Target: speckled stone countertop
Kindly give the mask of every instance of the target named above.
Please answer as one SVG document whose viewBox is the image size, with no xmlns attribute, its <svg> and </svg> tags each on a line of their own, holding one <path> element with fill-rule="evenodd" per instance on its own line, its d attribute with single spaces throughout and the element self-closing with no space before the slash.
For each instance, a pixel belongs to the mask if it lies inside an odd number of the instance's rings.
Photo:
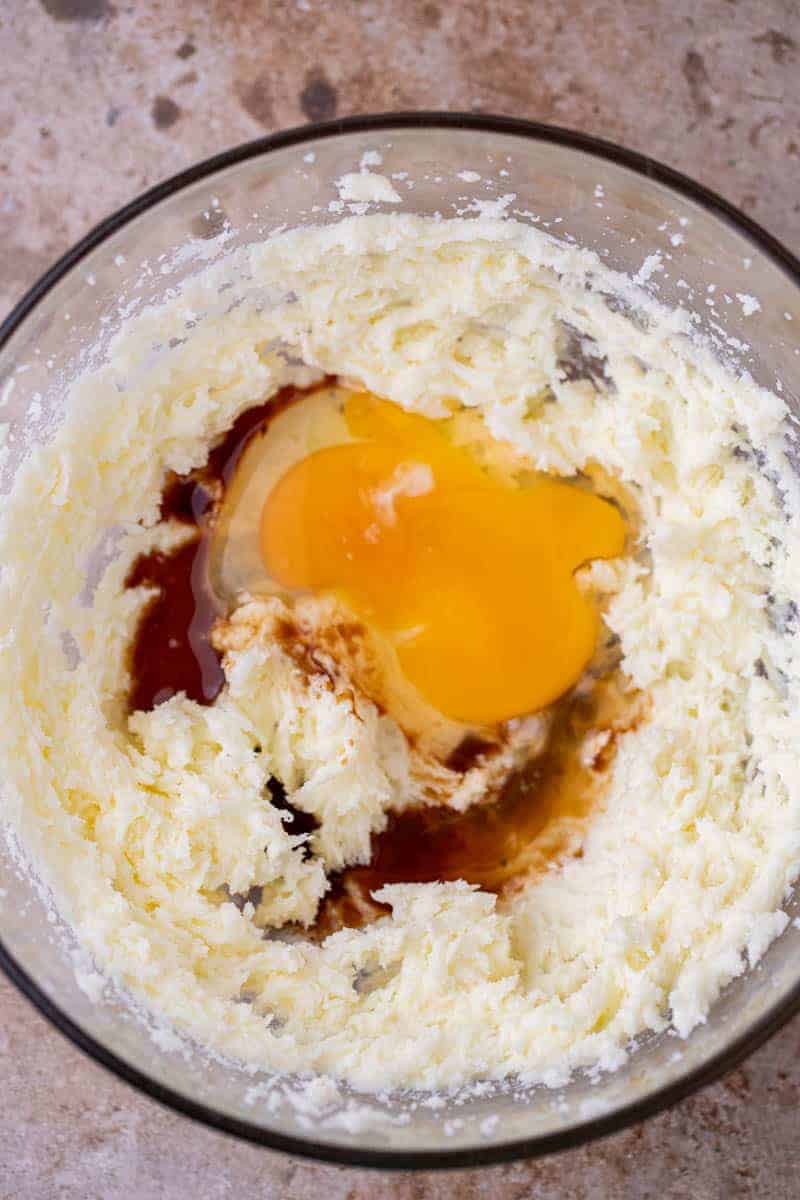
<svg viewBox="0 0 800 1200">
<path fill-rule="evenodd" d="M 421 108 L 496 111 L 582 129 L 640 149 L 716 188 L 798 253 L 800 239 L 800 11 L 795 0 L 454 0 L 194 0 L 0 0 L 0 313 L 6 310 L 48 265 L 95 222 L 153 183 L 227 146 L 292 124 L 359 112 Z M 86 1059 L 43 1020 L 9 984 L 0 980 L 0 1200 L 234 1200 L 288 1197 L 310 1200 L 489 1198 L 493 1200 L 734 1200 L 794 1200 L 800 1193 L 800 1019 L 727 1078 L 657 1118 L 590 1147 L 539 1162 L 437 1175 L 383 1175 L 307 1164 L 230 1140 L 158 1107 Z"/>
</svg>

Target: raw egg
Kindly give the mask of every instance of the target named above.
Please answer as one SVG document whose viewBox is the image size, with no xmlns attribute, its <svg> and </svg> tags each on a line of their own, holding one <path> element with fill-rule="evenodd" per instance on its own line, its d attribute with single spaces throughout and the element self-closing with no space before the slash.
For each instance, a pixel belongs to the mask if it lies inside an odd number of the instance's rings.
<svg viewBox="0 0 800 1200">
<path fill-rule="evenodd" d="M 577 682 L 594 652 L 600 621 L 592 598 L 579 588 L 574 572 L 590 560 L 621 555 L 625 541 L 625 522 L 615 505 L 570 483 L 540 473 L 514 477 L 489 469 L 471 449 L 448 436 L 449 423 L 411 414 L 366 392 L 344 392 L 342 439 L 300 456 L 266 491 L 260 517 L 259 542 L 263 571 L 284 590 L 331 594 L 392 645 L 404 676 L 434 708 L 452 720 L 486 726 L 545 708 Z"/>
</svg>

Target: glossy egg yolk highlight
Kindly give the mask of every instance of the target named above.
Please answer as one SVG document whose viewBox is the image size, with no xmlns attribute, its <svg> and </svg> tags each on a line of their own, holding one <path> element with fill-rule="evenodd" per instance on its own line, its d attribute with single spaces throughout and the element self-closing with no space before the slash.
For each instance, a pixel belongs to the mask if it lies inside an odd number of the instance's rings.
<svg viewBox="0 0 800 1200">
<path fill-rule="evenodd" d="M 335 594 L 363 621 L 386 636 L 395 648 L 403 672 L 430 704 L 452 719 L 478 724 L 491 724 L 544 708 L 576 683 L 594 651 L 599 621 L 591 598 L 580 591 L 573 573 L 589 560 L 617 556 L 623 551 L 626 527 L 613 504 L 565 482 L 540 474 L 524 484 L 488 473 L 469 450 L 449 440 L 440 421 L 406 413 L 397 406 L 365 393 L 350 393 L 344 413 L 352 441 L 320 449 L 292 465 L 265 499 L 260 528 L 261 554 L 270 576 L 285 588 Z"/>
</svg>

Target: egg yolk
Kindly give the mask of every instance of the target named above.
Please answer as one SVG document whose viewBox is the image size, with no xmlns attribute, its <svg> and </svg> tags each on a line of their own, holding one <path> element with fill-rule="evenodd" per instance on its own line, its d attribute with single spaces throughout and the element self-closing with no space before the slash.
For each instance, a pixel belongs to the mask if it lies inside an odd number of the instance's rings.
<svg viewBox="0 0 800 1200">
<path fill-rule="evenodd" d="M 454 444 L 439 421 L 407 413 L 394 404 L 364 393 L 350 393 L 344 410 L 351 441 L 317 450 L 293 465 L 267 495 L 261 518 L 259 548 L 270 577 L 286 588 L 333 593 L 364 622 L 390 639 L 405 675 L 440 713 L 463 722 L 490 724 L 544 708 L 576 683 L 595 650 L 599 620 L 591 598 L 580 591 L 573 574 L 585 562 L 622 553 L 626 528 L 615 506 L 583 489 L 541 474 L 523 483 L 488 472 L 468 448 Z"/>
</svg>

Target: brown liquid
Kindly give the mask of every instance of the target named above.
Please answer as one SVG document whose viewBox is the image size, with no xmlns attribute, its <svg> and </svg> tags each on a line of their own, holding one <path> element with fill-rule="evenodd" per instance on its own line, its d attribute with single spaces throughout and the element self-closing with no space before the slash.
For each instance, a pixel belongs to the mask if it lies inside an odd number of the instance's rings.
<svg viewBox="0 0 800 1200">
<path fill-rule="evenodd" d="M 497 744 L 470 733 L 466 735 L 445 760 L 445 766 L 452 770 L 463 773 L 475 766 L 483 756 L 494 751 Z"/>
<path fill-rule="evenodd" d="M 209 641 L 209 632 L 220 613 L 206 581 L 207 542 L 198 534 L 177 550 L 167 554 L 156 551 L 137 559 L 125 582 L 130 587 L 146 585 L 160 589 L 142 613 L 131 653 L 131 684 L 129 706 L 131 710 L 149 710 L 181 692 L 201 704 L 209 704 L 217 697 L 225 681 L 219 656 Z"/>
<path fill-rule="evenodd" d="M 131 685 L 128 698 L 129 711 L 149 710 L 180 692 L 200 704 L 211 704 L 225 683 L 219 654 L 211 644 L 210 635 L 214 623 L 224 612 L 211 587 L 208 574 L 209 534 L 214 518 L 215 506 L 251 438 L 264 431 L 277 414 L 313 389 L 285 388 L 270 401 L 243 412 L 219 444 L 211 450 L 206 466 L 183 476 L 171 476 L 165 486 L 160 509 L 161 520 L 175 520 L 195 528 L 196 534 L 175 550 L 165 553 L 156 550 L 137 559 L 126 579 L 126 587 L 146 585 L 158 589 L 141 616 L 130 654 Z"/>
<path fill-rule="evenodd" d="M 390 911 L 389 907 L 372 899 L 370 894 L 385 884 L 464 880 L 501 895 L 555 862 L 580 852 L 580 824 L 600 799 L 619 736 L 639 725 L 645 708 L 640 693 L 623 691 L 618 674 L 612 673 L 593 682 L 590 691 L 576 690 L 556 704 L 546 751 L 509 776 L 498 798 L 488 803 L 475 805 L 462 814 L 443 807 L 413 809 L 391 815 L 386 830 L 374 838 L 369 865 L 346 868 L 331 880 L 331 888 L 321 903 L 313 931 L 321 938 L 344 926 L 360 926 Z M 609 732 L 608 739 L 590 762 L 582 762 L 581 751 L 587 735 L 598 730 Z"/>
<path fill-rule="evenodd" d="M 321 904 L 311 936 L 320 938 L 345 926 L 359 926 L 390 911 L 369 895 L 385 884 L 462 879 L 498 894 L 510 890 L 521 880 L 580 849 L 579 824 L 599 800 L 618 736 L 641 722 L 643 710 L 641 695 L 624 691 L 617 668 L 614 640 L 610 638 L 596 664 L 597 679 L 591 676 L 554 706 L 546 751 L 509 777 L 497 798 L 461 813 L 440 806 L 391 814 L 385 832 L 373 838 L 370 863 L 338 872 Z M 181 692 L 201 704 L 211 704 L 224 685 L 224 673 L 210 637 L 213 624 L 224 613 L 208 579 L 209 537 L 217 504 L 247 445 L 280 412 L 315 389 L 287 387 L 268 403 L 246 410 L 210 454 L 206 466 L 186 475 L 169 478 L 162 497 L 161 517 L 195 527 L 189 540 L 172 552 L 143 554 L 133 565 L 125 584 L 131 588 L 145 584 L 159 590 L 142 613 L 131 651 L 130 710 L 148 710 Z M 498 746 L 470 734 L 454 750 L 445 765 L 463 773 Z M 314 832 L 316 821 L 290 804 L 278 779 L 268 781 L 271 802 L 288 814 L 287 829 L 293 834 Z M 581 762 L 581 748 L 588 733 L 607 730 L 610 737 L 591 763 Z"/>
</svg>

